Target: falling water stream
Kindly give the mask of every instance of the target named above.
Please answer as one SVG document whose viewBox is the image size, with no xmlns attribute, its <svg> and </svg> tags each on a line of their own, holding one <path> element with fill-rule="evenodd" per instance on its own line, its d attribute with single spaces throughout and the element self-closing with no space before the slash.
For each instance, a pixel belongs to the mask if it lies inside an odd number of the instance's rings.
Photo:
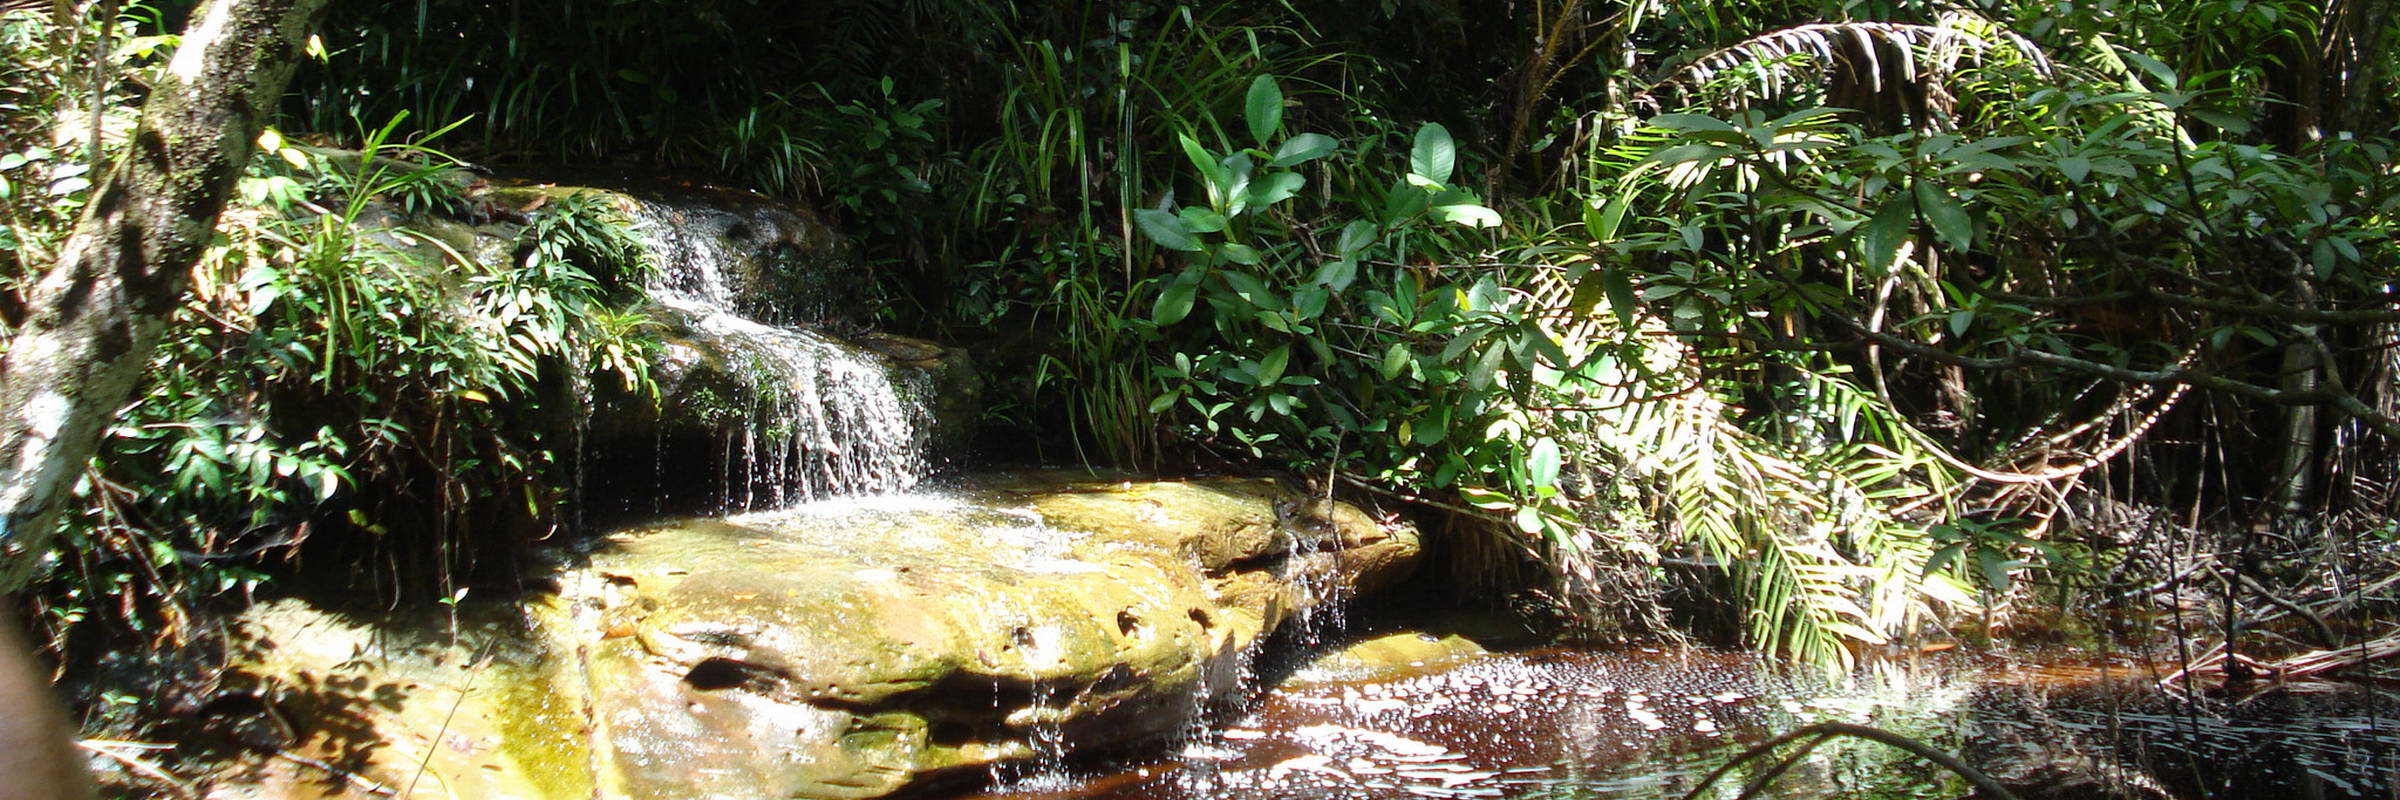
<svg viewBox="0 0 2400 800">
<path fill-rule="evenodd" d="M 748 407 L 728 409 L 717 447 L 719 512 L 780 508 L 803 502 L 905 491 L 928 475 L 929 378 L 921 372 L 898 369 L 887 359 L 820 330 L 847 322 L 843 281 L 828 264 L 813 262 L 799 242 L 824 235 L 813 222 L 782 206 L 714 197 L 647 196 L 632 211 L 657 269 L 647 288 L 657 314 L 675 321 L 688 338 L 668 345 L 686 360 L 710 360 L 740 383 Z"/>
</svg>

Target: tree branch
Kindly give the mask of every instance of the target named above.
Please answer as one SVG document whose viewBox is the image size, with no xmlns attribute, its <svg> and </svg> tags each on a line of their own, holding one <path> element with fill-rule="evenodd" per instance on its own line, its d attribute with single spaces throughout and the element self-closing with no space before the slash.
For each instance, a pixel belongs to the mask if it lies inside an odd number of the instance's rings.
<svg viewBox="0 0 2400 800">
<path fill-rule="evenodd" d="M 2162 385 L 2184 385 L 2284 405 L 2327 405 L 2358 419 L 2385 436 L 2400 438 L 2400 420 L 2371 408 L 2348 391 L 2326 384 L 2307 390 L 2276 389 L 2227 378 L 2200 369 L 2178 367 L 2144 370 L 2118 366 L 2037 350 L 2021 350 L 2010 356 L 1987 358 L 1965 356 L 1898 337 L 1866 330 L 1844 319 L 1855 333 L 1877 345 L 1940 363 L 1980 370 L 2000 370 L 2036 366 L 2071 371 L 2123 382 Z"/>
</svg>

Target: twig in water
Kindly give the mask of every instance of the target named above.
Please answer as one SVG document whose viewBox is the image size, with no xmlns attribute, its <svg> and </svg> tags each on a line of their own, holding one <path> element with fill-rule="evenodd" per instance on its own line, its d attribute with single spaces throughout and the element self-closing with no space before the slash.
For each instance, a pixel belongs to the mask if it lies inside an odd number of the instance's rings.
<svg viewBox="0 0 2400 800">
<path fill-rule="evenodd" d="M 145 760 L 120 751 L 119 747 L 144 750 L 161 749 L 156 744 L 102 740 L 81 740 L 76 743 L 82 749 L 114 759 L 128 768 L 154 779 L 172 789 L 178 797 L 195 798 L 199 796 L 193 787 L 160 767 Z"/>
<path fill-rule="evenodd" d="M 454 719 L 459 708 L 472 691 L 475 677 L 481 672 L 491 649 L 498 641 L 498 637 L 494 636 L 483 644 L 474 658 L 470 659 L 467 680 L 445 717 L 442 724 L 430 740 L 416 771 L 402 793 L 401 797 L 414 797 L 417 784 L 429 770 L 430 762 L 438 743 Z M 445 793 L 453 795 L 446 780 L 437 775 L 437 782 L 443 785 Z"/>
</svg>

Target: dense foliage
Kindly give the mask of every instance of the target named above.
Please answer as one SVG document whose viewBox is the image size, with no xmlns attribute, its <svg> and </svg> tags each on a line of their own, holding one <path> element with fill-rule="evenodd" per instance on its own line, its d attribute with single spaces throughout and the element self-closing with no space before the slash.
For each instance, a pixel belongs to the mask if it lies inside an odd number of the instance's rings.
<svg viewBox="0 0 2400 800">
<path fill-rule="evenodd" d="M 1473 10 L 1434 0 L 1090 4 L 840 0 L 801 13 L 755 2 L 521 4 L 425 0 L 342 6 L 287 108 L 287 133 L 368 150 L 444 130 L 444 145 L 476 162 L 577 160 L 698 174 L 835 208 L 890 280 L 883 325 L 981 346 L 995 437 L 1034 443 L 1048 458 L 1147 468 L 1268 464 L 1332 492 L 1362 493 L 1444 519 L 1466 570 L 1537 569 L 1532 600 L 1596 635 L 1670 634 L 1670 607 L 1696 629 L 1831 663 L 2024 598 L 2027 577 L 2062 592 L 2160 577 L 2103 512 L 2121 503 L 2182 510 L 2175 530 L 2267 531 L 2232 543 L 2253 567 L 2275 555 L 2368 553 L 2400 502 L 2390 465 L 2400 427 L 2400 264 L 2393 259 L 2390 17 L 2383 4 L 2263 0 L 1523 2 Z M 162 359 L 154 387 L 94 474 L 77 553 L 164 568 L 202 554 L 274 552 L 328 519 L 356 531 L 445 529 L 506 507 L 521 532 L 559 514 L 561 383 L 599 372 L 640 383 L 639 321 L 616 312 L 607 278 L 633 257 L 603 214 L 568 204 L 532 228 L 532 256 L 510 265 L 452 264 L 444 285 L 361 218 L 357 198 L 442 192 L 366 159 L 344 172 L 291 147 L 267 162 Z M 62 69 L 11 72 L 10 142 L 0 164 L 14 279 L 37 267 L 82 189 L 70 106 L 132 94 L 176 14 L 137 5 L 114 31 L 121 79 L 84 87 Z M 14 15 L 0 38 L 25 64 L 60 63 L 104 26 L 72 36 Z"/>
</svg>

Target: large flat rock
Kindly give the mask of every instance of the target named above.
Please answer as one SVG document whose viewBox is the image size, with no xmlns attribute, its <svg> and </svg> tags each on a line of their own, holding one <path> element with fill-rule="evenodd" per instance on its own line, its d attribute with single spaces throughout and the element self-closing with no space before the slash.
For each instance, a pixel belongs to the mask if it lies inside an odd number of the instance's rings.
<svg viewBox="0 0 2400 800">
<path fill-rule="evenodd" d="M 292 601 L 263 606 L 246 620 L 248 663 L 237 681 L 294 731 L 283 755 L 230 766 L 216 797 L 742 798 L 869 798 L 981 779 L 1011 764 L 1154 745 L 1198 724 L 1209 708 L 1242 692 L 1249 653 L 1317 608 L 1396 580 L 1415 564 L 1415 532 L 1375 521 L 1351 506 L 1291 496 L 1267 482 L 1229 479 L 1182 482 L 1094 480 L 1057 472 L 986 476 L 959 490 L 808 505 L 784 511 L 670 521 L 623 530 L 548 577 L 557 590 L 508 605 L 467 603 L 458 616 L 404 621 L 350 617 Z"/>
</svg>

